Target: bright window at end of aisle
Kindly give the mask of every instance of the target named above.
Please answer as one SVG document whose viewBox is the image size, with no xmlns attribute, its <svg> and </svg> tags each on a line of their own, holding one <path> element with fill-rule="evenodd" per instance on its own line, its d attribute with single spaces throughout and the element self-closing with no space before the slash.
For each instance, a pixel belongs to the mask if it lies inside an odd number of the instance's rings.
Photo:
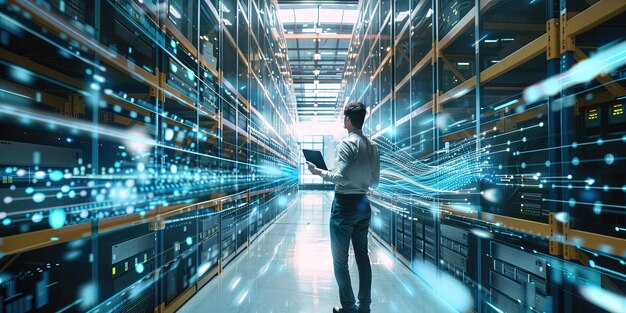
<svg viewBox="0 0 626 313">
<path fill-rule="evenodd" d="M 300 144 L 302 149 L 319 150 L 324 151 L 324 143 L 323 136 L 313 135 L 307 135 L 302 137 Z M 308 170 L 306 166 L 305 160 L 303 156 L 301 158 L 300 172 L 301 184 L 323 184 L 324 182 L 322 178 L 316 175 L 312 175 Z"/>
</svg>

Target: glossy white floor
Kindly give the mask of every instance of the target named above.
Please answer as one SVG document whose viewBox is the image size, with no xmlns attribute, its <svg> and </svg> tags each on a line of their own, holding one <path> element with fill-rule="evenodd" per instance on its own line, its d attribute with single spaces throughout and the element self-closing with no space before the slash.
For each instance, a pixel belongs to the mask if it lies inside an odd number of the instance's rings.
<svg viewBox="0 0 626 313">
<path fill-rule="evenodd" d="M 339 302 L 337 287 L 334 279 L 330 252 L 328 222 L 333 192 L 301 191 L 298 199 L 281 219 L 270 228 L 234 261 L 228 265 L 223 274 L 217 276 L 184 305 L 179 312 L 240 312 L 263 313 L 296 312 L 301 313 L 329 313 Z M 370 254 L 373 265 L 372 312 L 376 313 L 391 312 L 455 312 L 452 308 L 435 296 L 428 286 L 405 267 L 394 260 L 386 249 L 370 238 Z M 358 280 L 356 264 L 351 256 L 350 266 L 355 292 L 357 292 Z"/>
</svg>

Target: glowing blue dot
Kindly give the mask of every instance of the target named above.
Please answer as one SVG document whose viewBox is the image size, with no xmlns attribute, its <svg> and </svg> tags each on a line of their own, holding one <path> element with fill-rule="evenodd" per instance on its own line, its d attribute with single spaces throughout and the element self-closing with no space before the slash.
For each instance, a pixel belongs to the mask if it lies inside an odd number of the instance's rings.
<svg viewBox="0 0 626 313">
<path fill-rule="evenodd" d="M 99 84 L 95 83 L 91 83 L 90 86 L 90 88 L 97 91 L 97 90 L 101 90 L 99 89 L 101 88 Z"/>
<path fill-rule="evenodd" d="M 522 140 L 523 142 L 527 142 L 527 137 L 523 137 Z"/>
<path fill-rule="evenodd" d="M 93 71 L 89 68 L 88 67 L 85 71 L 86 74 L 89 75 L 93 74 Z"/>
<path fill-rule="evenodd" d="M 614 155 L 610 153 L 608 153 L 607 155 L 606 153 L 604 160 L 607 165 L 612 165 L 614 163 L 615 159 Z"/>
<path fill-rule="evenodd" d="M 35 193 L 32 197 L 32 198 L 35 203 L 40 203 L 44 201 L 46 197 L 44 193 L 42 193 L 38 192 L 40 193 Z"/>
<path fill-rule="evenodd" d="M 50 213 L 49 218 L 49 223 L 51 227 L 51 228 L 56 229 L 61 228 L 65 224 L 66 218 L 66 214 L 64 210 L 62 209 L 55 209 Z"/>
<path fill-rule="evenodd" d="M 119 113 L 121 113 L 122 109 L 122 107 L 118 105 L 114 105 L 113 108 L 114 112 Z"/>
<path fill-rule="evenodd" d="M 595 268 L 595 262 L 593 260 L 589 260 L 589 265 L 591 268 Z"/>
<path fill-rule="evenodd" d="M 51 180 L 57 182 L 55 181 L 60 181 L 63 177 L 63 173 L 61 171 L 55 170 L 49 174 L 49 176 Z"/>
<path fill-rule="evenodd" d="M 570 198 L 568 202 L 569 206 L 572 207 L 576 206 L 576 200 L 574 198 Z"/>
<path fill-rule="evenodd" d="M 172 48 L 176 48 L 176 44 L 177 45 L 175 40 L 171 40 L 170 43 L 170 45 Z"/>
<path fill-rule="evenodd" d="M 626 192 L 626 185 L 623 185 L 622 187 L 622 191 L 625 192 Z"/>
<path fill-rule="evenodd" d="M 10 218 L 6 218 L 2 220 L 2 224 L 5 226 L 9 226 L 11 224 L 11 220 Z"/>
<path fill-rule="evenodd" d="M 568 179 L 572 179 L 572 175 L 570 174 L 568 175 L 567 176 Z"/>
<path fill-rule="evenodd" d="M 603 139 L 599 138 L 598 140 L 597 138 L 596 144 L 600 146 L 603 145 L 604 142 Z"/>
<path fill-rule="evenodd" d="M 114 164 L 114 165 L 115 168 L 119 168 L 121 165 L 122 164 L 118 161 L 117 160 Z"/>
<path fill-rule="evenodd" d="M 546 167 L 550 167 L 551 165 L 551 163 L 548 159 L 546 162 L 545 160 L 545 165 Z"/>
<path fill-rule="evenodd" d="M 70 191 L 70 186 L 68 185 L 64 185 L 61 187 L 61 191 L 64 193 L 66 193 Z"/>
<path fill-rule="evenodd" d="M 526 168 L 526 163 L 524 162 L 521 163 L 521 168 L 524 169 Z"/>
<path fill-rule="evenodd" d="M 174 172 L 174 175 L 177 171 L 177 166 L 175 165 L 171 165 L 170 169 L 173 174 Z"/>
<path fill-rule="evenodd" d="M 574 149 L 578 147 L 578 143 L 577 142 L 573 142 L 571 145 L 573 149 L 574 147 Z"/>
<path fill-rule="evenodd" d="M 68 194 L 70 198 L 74 198 L 76 196 L 76 192 L 73 190 L 71 190 Z"/>
<path fill-rule="evenodd" d="M 137 112 L 133 111 L 130 112 L 130 117 L 133 118 L 137 118 L 138 114 Z"/>
<path fill-rule="evenodd" d="M 34 192 L 34 188 L 32 187 L 28 187 L 25 189 L 25 193 L 28 194 L 32 194 Z"/>
<path fill-rule="evenodd" d="M 57 241 L 60 239 L 57 237 L 51 237 L 50 240 L 53 241 Z"/>
<path fill-rule="evenodd" d="M 544 125 L 543 121 L 542 123 L 541 121 L 539 124 L 540 127 L 543 127 Z"/>
<path fill-rule="evenodd" d="M 178 71 L 178 67 L 174 64 L 172 64 L 174 63 L 170 64 L 171 71 L 174 73 L 176 73 Z"/>
<path fill-rule="evenodd" d="M 191 237 L 187 237 L 186 240 L 187 245 L 192 245 L 193 241 Z"/>
<path fill-rule="evenodd" d="M 595 201 L 593 208 L 593 210 L 594 214 L 598 215 L 601 214 L 602 208 L 602 202 L 600 201 Z"/>
<path fill-rule="evenodd" d="M 173 139 L 174 135 L 174 131 L 171 129 L 166 129 L 165 134 L 165 140 L 169 141 Z"/>
<path fill-rule="evenodd" d="M 605 184 L 604 186 L 603 184 L 603 191 L 609 191 L 609 186 Z"/>
<path fill-rule="evenodd" d="M 571 163 L 572 161 L 572 165 L 577 166 L 579 165 L 580 161 L 581 160 L 577 157 L 573 157 Z"/>
<path fill-rule="evenodd" d="M 501 163 L 498 167 L 499 170 L 500 168 L 500 171 L 503 167 Z"/>
<path fill-rule="evenodd" d="M 136 272 L 138 273 L 142 273 L 144 271 L 144 267 L 143 263 L 138 263 L 135 267 Z"/>
<path fill-rule="evenodd" d="M 137 164 L 137 169 L 139 172 L 143 172 L 145 170 L 145 166 L 143 162 L 142 164 L 141 162 Z"/>
<path fill-rule="evenodd" d="M 34 223 L 38 223 L 42 221 L 43 219 L 43 215 L 40 213 L 35 213 L 31 218 L 32 222 Z"/>
<path fill-rule="evenodd" d="M 187 72 L 187 77 L 190 79 L 188 80 L 193 80 L 194 78 L 194 74 L 192 70 L 188 69 Z"/>
</svg>

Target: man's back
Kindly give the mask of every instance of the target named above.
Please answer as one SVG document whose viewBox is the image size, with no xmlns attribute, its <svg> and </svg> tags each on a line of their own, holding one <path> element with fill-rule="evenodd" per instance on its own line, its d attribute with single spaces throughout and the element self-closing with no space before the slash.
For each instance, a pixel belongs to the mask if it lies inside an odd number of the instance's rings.
<svg viewBox="0 0 626 313">
<path fill-rule="evenodd" d="M 336 170 L 327 174 L 326 178 L 336 184 L 335 191 L 341 194 L 366 194 L 370 186 L 377 187 L 379 180 L 379 155 L 378 146 L 370 141 L 360 130 L 356 130 L 349 133 L 348 136 L 337 146 Z"/>
</svg>

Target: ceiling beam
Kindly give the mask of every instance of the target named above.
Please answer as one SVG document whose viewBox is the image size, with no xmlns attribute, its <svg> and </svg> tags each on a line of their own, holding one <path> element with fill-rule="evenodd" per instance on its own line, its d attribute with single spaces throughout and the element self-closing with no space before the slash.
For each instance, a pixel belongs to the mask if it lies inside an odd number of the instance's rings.
<svg viewBox="0 0 626 313">
<path fill-rule="evenodd" d="M 302 39 L 306 40 L 319 39 L 342 39 L 349 40 L 352 38 L 352 34 L 323 34 L 325 33 L 317 34 L 310 34 L 306 33 L 308 34 L 285 34 L 285 39 L 288 40 L 295 40 Z"/>
<path fill-rule="evenodd" d="M 341 79 L 317 79 L 318 80 L 320 84 L 325 83 L 341 83 Z M 294 78 L 293 81 L 293 83 L 314 83 L 314 81 L 315 79 L 302 79 Z"/>
</svg>

